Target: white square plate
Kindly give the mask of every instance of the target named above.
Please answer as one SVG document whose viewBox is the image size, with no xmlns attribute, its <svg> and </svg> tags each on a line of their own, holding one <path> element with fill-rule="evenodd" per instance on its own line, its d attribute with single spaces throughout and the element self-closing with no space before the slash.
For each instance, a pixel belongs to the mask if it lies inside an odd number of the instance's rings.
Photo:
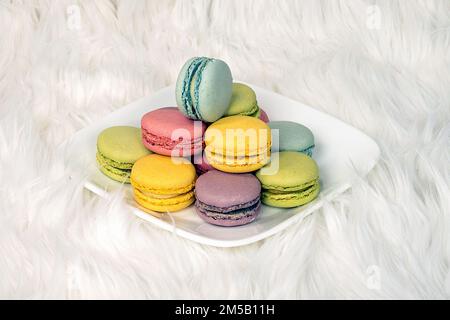
<svg viewBox="0 0 450 320">
<path fill-rule="evenodd" d="M 250 85 L 256 92 L 259 105 L 268 113 L 270 120 L 285 120 L 296 121 L 309 127 L 314 132 L 316 145 L 313 156 L 319 166 L 320 174 L 321 191 L 318 198 L 307 205 L 290 209 L 282 209 L 263 206 L 261 213 L 254 222 L 244 226 L 227 228 L 207 224 L 197 216 L 193 207 L 158 218 L 142 211 L 135 206 L 130 185 L 126 185 L 126 200 L 135 215 L 165 230 L 176 232 L 180 236 L 204 244 L 220 247 L 234 247 L 249 244 L 268 237 L 282 230 L 321 207 L 326 200 L 330 200 L 351 186 L 352 182 L 356 176 L 364 176 L 374 167 L 379 157 L 379 148 L 375 141 L 357 129 L 329 115 L 275 93 Z M 117 125 L 129 125 L 139 127 L 141 117 L 151 110 L 166 106 L 175 106 L 174 86 L 169 86 L 150 96 L 143 98 L 116 111 L 92 125 L 76 133 L 67 145 L 66 160 L 72 169 L 87 175 L 86 188 L 99 195 L 105 197 L 123 185 L 106 177 L 98 170 L 95 159 L 97 135 L 105 128 Z"/>
</svg>

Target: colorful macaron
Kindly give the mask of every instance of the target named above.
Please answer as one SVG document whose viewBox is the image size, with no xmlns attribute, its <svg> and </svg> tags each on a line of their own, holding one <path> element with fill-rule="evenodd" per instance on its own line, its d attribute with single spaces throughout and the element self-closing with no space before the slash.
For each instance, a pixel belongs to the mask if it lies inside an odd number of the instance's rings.
<svg viewBox="0 0 450 320">
<path fill-rule="evenodd" d="M 165 107 L 147 113 L 141 118 L 142 138 L 143 144 L 150 150 L 156 153 L 169 156 L 188 156 L 202 152 L 203 147 L 203 135 L 207 125 L 200 121 L 194 121 L 185 117 L 176 107 Z"/>
<path fill-rule="evenodd" d="M 266 123 L 269 123 L 270 120 L 266 112 L 261 108 L 260 107 L 260 112 L 259 119 Z"/>
<path fill-rule="evenodd" d="M 187 61 L 182 68 L 178 77 L 176 85 L 176 99 L 178 107 L 183 114 L 190 119 L 201 120 L 207 122 L 214 122 L 223 116 L 228 109 L 232 94 L 232 77 L 230 69 L 224 61 L 205 57 L 195 57 Z"/>
<path fill-rule="evenodd" d="M 247 224 L 255 220 L 260 211 L 261 202 L 260 197 L 261 185 L 257 178 L 251 174 L 232 174 L 213 170 L 204 174 L 198 178 L 195 187 L 196 201 L 195 205 L 197 213 L 202 219 L 211 224 L 222 226 L 237 226 Z"/>
<path fill-rule="evenodd" d="M 183 158 L 168 157 L 156 154 L 152 154 L 138 160 L 134 165 L 131 172 L 131 183 L 133 187 L 134 197 L 137 203 L 144 209 L 159 212 L 171 212 L 180 210 L 185 208 L 194 202 L 194 188 L 196 176 L 195 168 L 187 159 Z"/>
<path fill-rule="evenodd" d="M 268 116 L 266 112 L 258 106 L 256 95 L 253 89 L 246 85 L 241 83 L 233 83 L 233 88 L 231 101 L 228 109 L 225 116 L 238 115 L 245 115 L 255 117 L 261 120 L 266 123 L 270 121 Z"/>
<path fill-rule="evenodd" d="M 268 123 L 271 129 L 274 130 L 278 130 L 278 139 L 272 138 L 272 149 L 275 153 L 275 151 L 296 151 L 304 153 L 311 157 L 314 147 L 315 147 L 314 136 L 310 129 L 298 123 L 289 121 L 273 121 Z M 272 135 L 276 134 L 272 131 Z"/>
<path fill-rule="evenodd" d="M 211 166 L 208 161 L 205 154 L 203 153 L 201 157 L 198 155 L 196 156 L 191 160 L 194 165 L 196 169 L 197 175 L 201 175 L 209 171 L 214 170 L 214 167 Z"/>
<path fill-rule="evenodd" d="M 267 205 L 275 207 L 288 208 L 303 205 L 313 200 L 318 196 L 320 187 L 319 182 L 319 172 L 316 162 L 310 157 L 302 153 L 289 151 L 272 154 L 272 162 L 267 166 L 271 166 L 275 173 L 266 171 L 273 171 L 265 167 L 260 170 L 256 173 L 256 177 L 260 180 L 263 189 L 262 194 L 262 202 Z"/>
<path fill-rule="evenodd" d="M 215 168 L 221 171 L 233 173 L 243 173 L 255 171 L 265 165 L 270 159 L 271 136 L 270 129 L 267 124 L 256 118 L 248 116 L 229 116 L 221 119 L 209 126 L 205 133 L 205 152 L 208 162 Z"/>
<path fill-rule="evenodd" d="M 127 126 L 116 126 L 105 129 L 101 132 L 97 139 L 97 147 L 96 160 L 102 173 L 112 179 L 120 182 L 129 183 L 132 166 L 137 160 L 151 153 L 151 152 L 144 147 L 141 140 L 141 132 L 139 128 Z"/>
<path fill-rule="evenodd" d="M 260 110 L 258 106 L 255 93 L 252 88 L 244 84 L 240 83 L 233 83 L 232 90 L 232 95 L 230 104 L 225 116 L 239 115 L 243 115 L 255 117 L 259 118 L 260 114 Z"/>
</svg>

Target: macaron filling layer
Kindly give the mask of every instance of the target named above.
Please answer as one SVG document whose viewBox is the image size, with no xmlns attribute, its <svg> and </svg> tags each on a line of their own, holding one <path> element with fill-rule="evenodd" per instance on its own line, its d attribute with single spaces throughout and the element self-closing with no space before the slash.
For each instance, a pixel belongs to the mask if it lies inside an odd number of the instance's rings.
<svg viewBox="0 0 450 320">
<path fill-rule="evenodd" d="M 198 151 L 202 150 L 204 145 L 203 138 L 201 137 L 197 138 L 192 141 L 187 141 L 182 139 L 184 138 L 179 138 L 179 140 L 173 140 L 167 137 L 159 136 L 153 134 L 149 132 L 145 129 L 142 129 L 142 136 L 144 140 L 148 145 L 160 147 L 169 151 L 171 151 L 175 149 L 182 150 L 190 149 L 192 153 L 196 153 Z"/>
<path fill-rule="evenodd" d="M 186 113 L 188 117 L 196 119 L 201 119 L 201 117 L 198 106 L 199 104 L 199 87 L 201 82 L 203 70 L 204 70 L 208 62 L 214 60 L 209 58 L 203 57 L 199 57 L 194 59 L 189 66 L 184 79 L 183 84 L 181 96 L 182 96 L 183 106 Z M 197 78 L 194 84 L 193 81 L 195 76 Z"/>
<path fill-rule="evenodd" d="M 253 216 L 260 206 L 260 202 L 258 197 L 258 201 L 252 205 L 248 207 L 228 212 L 220 212 L 213 210 L 208 209 L 212 206 L 206 205 L 197 200 L 196 205 L 196 209 L 208 217 L 217 220 L 238 220 L 249 217 Z"/>
<path fill-rule="evenodd" d="M 303 205 L 308 203 L 314 200 L 318 195 L 320 190 L 320 186 L 318 182 L 313 185 L 309 186 L 308 188 L 296 191 L 292 191 L 282 192 L 270 190 L 263 190 L 261 198 L 262 202 L 267 205 L 276 207 L 287 208 L 295 207 Z"/>
<path fill-rule="evenodd" d="M 182 96 L 183 108 L 188 116 L 190 117 L 197 118 L 196 114 L 194 112 L 192 104 L 192 99 L 190 89 L 192 79 L 203 58 L 199 57 L 193 59 L 189 66 L 184 79 L 183 84 L 181 96 Z"/>
<path fill-rule="evenodd" d="M 254 117 L 258 117 L 260 115 L 259 108 L 257 104 L 257 102 L 249 111 L 245 112 L 241 112 L 240 115 L 250 116 Z"/>
<path fill-rule="evenodd" d="M 136 201 L 142 210 L 158 217 L 162 217 L 154 212 L 173 212 L 181 210 L 187 207 L 193 203 L 195 199 L 194 197 L 189 198 L 185 201 L 178 202 L 169 204 L 169 203 L 154 204 L 148 201 L 144 198 L 139 197 L 137 193 L 134 193 L 134 197 Z"/>
<path fill-rule="evenodd" d="M 228 114 L 227 116 L 237 115 L 248 116 L 255 117 L 259 117 L 260 113 L 260 111 L 259 107 L 257 103 L 256 103 L 249 109 L 251 110 L 241 112 L 234 114 Z"/>
<path fill-rule="evenodd" d="M 211 205 L 209 205 L 199 200 L 196 201 L 196 206 L 200 209 L 204 211 L 220 213 L 233 214 L 238 213 L 243 210 L 248 210 L 256 206 L 260 202 L 260 198 L 258 195 L 258 197 L 251 201 L 246 203 L 240 204 L 235 205 L 227 207 L 219 207 Z"/>
<path fill-rule="evenodd" d="M 142 200 L 144 202 L 151 205 L 158 206 L 171 205 L 175 205 L 189 201 L 194 198 L 194 191 L 192 190 L 182 194 L 177 194 L 165 197 L 161 197 L 157 195 L 146 192 L 143 192 L 135 188 L 134 192 L 135 196 Z"/>
<path fill-rule="evenodd" d="M 261 112 L 258 106 L 255 107 L 257 107 L 256 110 L 256 111 L 249 115 L 249 116 L 253 117 L 258 118 L 261 116 Z"/>
<path fill-rule="evenodd" d="M 199 98 L 199 89 L 202 79 L 202 75 L 205 68 L 209 61 L 213 60 L 209 58 L 205 58 L 205 60 L 201 62 L 201 63 L 196 73 L 196 79 L 194 89 L 194 107 L 195 115 L 196 113 L 198 119 L 202 119 L 201 114 L 199 108 L 200 99 Z"/>
<path fill-rule="evenodd" d="M 193 182 L 190 184 L 184 187 L 167 189 L 162 189 L 157 186 L 153 187 L 149 186 L 145 186 L 138 184 L 131 176 L 131 183 L 135 190 L 139 190 L 141 193 L 146 192 L 151 193 L 149 194 L 168 195 L 179 194 L 183 194 L 188 192 L 194 188 L 195 182 Z"/>
<path fill-rule="evenodd" d="M 294 198 L 308 197 L 309 195 L 317 190 L 319 186 L 319 184 L 316 180 L 312 185 L 310 185 L 304 189 L 281 192 L 277 190 L 263 189 L 262 196 L 265 197 L 270 197 L 274 199 L 281 200 L 286 200 Z"/>
<path fill-rule="evenodd" d="M 245 166 L 253 164 L 265 164 L 269 162 L 270 158 L 270 152 L 267 150 L 259 154 L 254 155 L 250 156 L 225 156 L 222 154 L 209 152 L 208 150 L 204 150 L 209 162 L 213 165 L 220 165 L 233 166 L 231 167 L 238 166 Z"/>
<path fill-rule="evenodd" d="M 98 162 L 102 162 L 101 163 L 114 168 L 123 170 L 127 170 L 131 171 L 131 169 L 133 165 L 133 163 L 128 163 L 118 162 L 106 157 L 98 150 L 96 155 Z"/>
<path fill-rule="evenodd" d="M 297 186 L 293 186 L 287 187 L 271 185 L 266 185 L 262 183 L 262 187 L 264 190 L 268 190 L 273 193 L 279 193 L 294 192 L 298 192 L 304 190 L 306 190 L 312 186 L 317 185 L 318 185 L 318 179 L 314 179 L 314 180 L 308 182 Z"/>
<path fill-rule="evenodd" d="M 112 179 L 122 183 L 130 183 L 130 181 L 131 169 L 124 169 L 116 168 L 110 165 L 107 161 L 108 160 L 99 153 L 97 151 L 96 155 L 96 159 L 97 163 L 99 166 L 100 171 L 107 176 Z"/>
<path fill-rule="evenodd" d="M 301 152 L 311 157 L 312 157 L 312 155 L 315 145 L 313 145 L 309 147 L 300 151 Z"/>
<path fill-rule="evenodd" d="M 177 211 L 187 207 L 195 201 L 194 189 L 194 184 L 192 184 L 183 188 L 165 189 L 154 189 L 146 187 L 140 189 L 138 185 L 131 178 L 131 183 L 133 187 L 135 201 L 144 208 L 147 209 L 159 212 L 172 211 Z"/>
</svg>

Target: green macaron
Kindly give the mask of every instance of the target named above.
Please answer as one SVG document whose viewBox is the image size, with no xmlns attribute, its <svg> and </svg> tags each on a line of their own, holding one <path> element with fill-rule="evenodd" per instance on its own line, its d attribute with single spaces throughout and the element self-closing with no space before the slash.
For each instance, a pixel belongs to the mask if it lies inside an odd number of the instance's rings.
<svg viewBox="0 0 450 320">
<path fill-rule="evenodd" d="M 103 130 L 99 135 L 97 139 L 97 152 L 96 156 L 97 162 L 102 173 L 114 180 L 121 182 L 129 183 L 130 182 L 129 178 L 131 173 L 131 169 L 135 161 L 153 152 L 146 149 L 142 143 L 141 132 L 139 128 L 127 126 L 115 126 Z"/>
<path fill-rule="evenodd" d="M 260 110 L 258 106 L 255 93 L 253 89 L 246 85 L 241 83 L 233 83 L 232 88 L 232 95 L 230 105 L 225 115 L 227 116 L 238 115 L 252 116 L 257 118 L 260 114 Z"/>
<path fill-rule="evenodd" d="M 262 202 L 267 205 L 275 207 L 288 208 L 300 206 L 312 201 L 318 196 L 320 188 L 319 181 L 319 173 L 318 166 L 312 158 L 302 153 L 287 151 L 273 154 L 271 163 L 259 170 L 256 174 L 262 185 Z M 265 170 L 267 166 L 275 166 L 271 168 L 276 168 L 275 173 L 266 171 L 273 171 L 271 170 Z"/>
</svg>

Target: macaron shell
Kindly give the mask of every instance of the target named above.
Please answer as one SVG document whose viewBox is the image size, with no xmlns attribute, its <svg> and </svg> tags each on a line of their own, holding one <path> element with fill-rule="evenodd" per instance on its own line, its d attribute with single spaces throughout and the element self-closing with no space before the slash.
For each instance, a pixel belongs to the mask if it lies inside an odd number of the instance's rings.
<svg viewBox="0 0 450 320">
<path fill-rule="evenodd" d="M 131 182 L 134 187 L 142 191 L 147 191 L 158 194 L 178 194 L 185 193 L 192 189 L 195 182 L 196 176 L 195 169 L 191 162 L 183 158 L 168 157 L 156 154 L 152 154 L 138 160 L 133 167 L 131 173 Z"/>
<path fill-rule="evenodd" d="M 278 167 L 278 171 L 272 175 L 264 174 L 261 170 L 256 173 L 256 175 L 265 189 L 276 189 L 281 190 L 285 189 L 292 190 L 303 188 L 307 184 L 312 182 L 318 179 L 319 171 L 316 162 L 310 157 L 302 153 L 297 152 L 285 151 L 286 152 L 273 153 L 271 163 L 268 165 Z"/>
<path fill-rule="evenodd" d="M 213 170 L 204 174 L 197 179 L 195 187 L 196 196 L 198 200 L 208 205 L 222 208 L 226 208 L 251 202 L 260 196 L 261 186 L 257 178 L 251 174 L 232 174 Z"/>
<path fill-rule="evenodd" d="M 159 154 L 170 156 L 189 156 L 201 152 L 203 145 L 203 135 L 207 125 L 200 121 L 194 121 L 185 117 L 176 107 L 165 107 L 150 112 L 144 115 L 141 120 L 142 136 L 143 144 L 150 150 Z"/>
<path fill-rule="evenodd" d="M 191 84 L 195 84 L 197 82 L 197 78 L 200 77 L 198 89 L 198 99 L 194 96 L 194 105 L 198 106 L 197 110 L 201 117 L 201 119 L 207 122 L 213 122 L 221 118 L 227 110 L 231 99 L 232 91 L 232 77 L 231 72 L 227 64 L 223 61 L 219 59 L 215 59 L 209 61 L 201 74 L 197 73 L 194 76 Z"/>
<path fill-rule="evenodd" d="M 244 216 L 249 212 L 253 211 L 260 203 L 260 195 L 258 194 L 256 198 L 248 202 L 239 203 L 237 204 L 223 207 L 219 207 L 211 205 L 204 203 L 197 199 L 195 203 L 196 207 L 200 210 L 208 214 L 209 215 L 213 215 L 217 214 L 222 215 L 226 214 L 228 218 L 229 217 L 234 219 L 238 219 Z"/>
<path fill-rule="evenodd" d="M 177 138 L 180 137 L 189 141 L 197 139 L 202 137 L 207 126 L 202 121 L 194 121 L 185 117 L 176 107 L 163 107 L 147 113 L 141 118 L 141 127 L 156 135 L 171 138 L 175 130 L 179 130 L 181 132 L 173 137 Z"/>
<path fill-rule="evenodd" d="M 100 133 L 97 139 L 97 148 L 103 157 L 107 158 L 119 163 L 131 164 L 131 165 L 139 159 L 151 153 L 150 151 L 145 148 L 141 141 L 141 130 L 138 128 L 127 126 L 114 126 L 116 127 L 111 127 L 104 130 Z"/>
<path fill-rule="evenodd" d="M 298 123 L 289 121 L 273 121 L 268 123 L 272 130 L 278 130 L 278 142 L 274 138 L 272 147 L 274 151 L 294 151 L 303 152 L 306 154 L 311 155 L 312 151 L 314 147 L 314 138 L 313 134 L 310 129 Z"/>
<path fill-rule="evenodd" d="M 236 115 L 246 115 L 253 116 L 258 113 L 259 108 L 257 104 L 256 95 L 254 91 L 248 86 L 244 84 L 240 83 L 233 83 L 232 88 L 232 95 L 229 107 L 226 113 L 227 116 Z"/>
<path fill-rule="evenodd" d="M 144 146 L 153 152 L 161 155 L 179 157 L 185 157 L 196 154 L 200 153 L 203 149 L 203 144 L 201 140 L 197 141 L 192 144 L 178 144 L 175 146 L 173 146 L 174 143 L 165 139 L 161 137 L 157 138 L 158 137 L 153 137 L 151 142 L 148 137 L 143 138 L 143 142 Z"/>
</svg>

